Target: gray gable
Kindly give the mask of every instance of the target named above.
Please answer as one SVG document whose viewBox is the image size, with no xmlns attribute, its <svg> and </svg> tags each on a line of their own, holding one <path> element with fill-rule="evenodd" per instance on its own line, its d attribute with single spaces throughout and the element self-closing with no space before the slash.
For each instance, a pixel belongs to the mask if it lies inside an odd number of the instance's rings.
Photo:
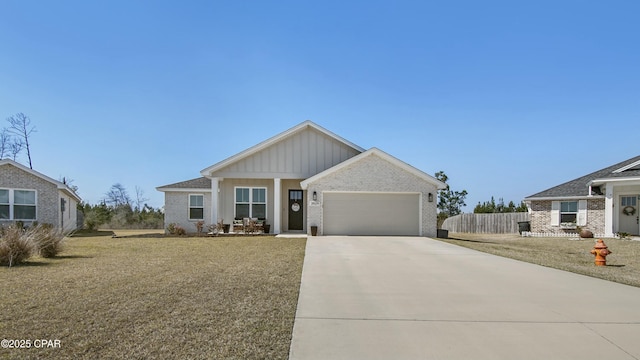
<svg viewBox="0 0 640 360">
<path fill-rule="evenodd" d="M 277 136 L 202 171 L 201 174 L 212 177 L 233 178 L 271 178 L 294 179 L 305 179 L 334 166 L 360 153 L 361 149 L 354 146 L 310 123 L 306 122 L 282 134 Z"/>
<path fill-rule="evenodd" d="M 584 196 L 588 195 L 588 183 L 597 179 L 613 179 L 631 177 L 640 177 L 640 167 L 636 166 L 624 171 L 617 173 L 613 172 L 634 163 L 640 161 L 640 156 L 635 157 L 622 162 L 597 171 L 570 181 L 548 189 L 527 197 L 526 199 L 539 198 L 560 197 L 567 197 Z M 599 189 L 594 188 L 591 195 L 600 195 Z"/>
</svg>

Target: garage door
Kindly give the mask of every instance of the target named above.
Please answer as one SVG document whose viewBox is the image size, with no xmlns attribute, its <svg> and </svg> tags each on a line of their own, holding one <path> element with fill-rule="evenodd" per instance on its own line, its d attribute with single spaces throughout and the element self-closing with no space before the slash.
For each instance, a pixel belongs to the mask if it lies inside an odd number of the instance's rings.
<svg viewBox="0 0 640 360">
<path fill-rule="evenodd" d="M 323 235 L 389 235 L 416 236 L 420 234 L 420 215 L 419 194 L 413 193 L 367 193 L 351 192 L 347 193 L 337 192 L 324 192 L 323 197 Z"/>
</svg>

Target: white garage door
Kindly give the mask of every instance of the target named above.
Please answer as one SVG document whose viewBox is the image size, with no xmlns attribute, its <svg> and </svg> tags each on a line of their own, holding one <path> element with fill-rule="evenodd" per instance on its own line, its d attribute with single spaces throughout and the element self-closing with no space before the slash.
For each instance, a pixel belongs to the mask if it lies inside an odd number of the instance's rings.
<svg viewBox="0 0 640 360">
<path fill-rule="evenodd" d="M 351 192 L 347 193 L 337 192 L 324 192 L 323 197 L 323 235 L 390 235 L 415 236 L 420 235 L 420 213 L 419 194 L 413 193 L 371 193 Z"/>
</svg>

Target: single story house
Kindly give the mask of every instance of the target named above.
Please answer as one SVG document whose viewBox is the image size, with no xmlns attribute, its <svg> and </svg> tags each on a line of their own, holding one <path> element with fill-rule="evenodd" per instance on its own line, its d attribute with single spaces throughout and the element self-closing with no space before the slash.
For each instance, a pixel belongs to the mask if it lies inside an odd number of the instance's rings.
<svg viewBox="0 0 640 360">
<path fill-rule="evenodd" d="M 12 160 L 4 159 L 0 161 L 0 225 L 10 224 L 20 220 L 27 226 L 36 221 L 41 224 L 50 224 L 66 233 L 77 228 L 77 204 L 82 200 L 73 190 L 66 185 Z"/>
<path fill-rule="evenodd" d="M 376 148 L 366 150 L 310 121 L 306 121 L 252 147 L 202 170 L 198 178 L 158 187 L 165 195 L 165 227 L 174 222 L 190 232 L 195 231 L 197 222 L 203 221 L 207 224 L 230 223 L 246 218 L 260 219 L 269 224 L 271 233 L 294 232 L 311 233 L 311 227 L 317 227 L 318 235 L 381 235 L 436 236 L 437 191 L 446 187 L 444 183 Z"/>
<path fill-rule="evenodd" d="M 596 236 L 611 237 L 618 233 L 627 233 L 633 235 L 640 235 L 639 213 L 638 208 L 640 200 L 640 155 L 559 185 L 532 195 L 524 199 L 529 209 L 531 225 L 531 232 L 536 233 L 560 233 L 575 232 L 577 227 L 592 231 Z"/>
</svg>

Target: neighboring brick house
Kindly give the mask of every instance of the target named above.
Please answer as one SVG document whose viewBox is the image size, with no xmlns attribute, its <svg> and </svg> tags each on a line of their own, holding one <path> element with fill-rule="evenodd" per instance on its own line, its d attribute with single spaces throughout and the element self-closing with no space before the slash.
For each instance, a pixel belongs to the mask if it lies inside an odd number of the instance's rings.
<svg viewBox="0 0 640 360">
<path fill-rule="evenodd" d="M 433 177 L 375 148 L 367 151 L 308 120 L 286 131 L 201 171 L 202 177 L 156 188 L 165 193 L 165 226 L 175 222 L 189 231 L 195 231 L 198 220 L 210 225 L 221 220 L 226 223 L 246 218 L 260 219 L 270 224 L 272 233 L 291 232 L 310 233 L 311 226 L 317 226 L 319 235 L 385 235 L 436 236 L 436 207 L 437 191 L 447 186 Z"/>
<path fill-rule="evenodd" d="M 531 229 L 533 233 L 574 233 L 577 227 L 589 230 L 599 236 L 613 237 L 617 233 L 623 232 L 633 235 L 640 234 L 640 221 L 638 208 L 640 204 L 640 155 L 627 160 L 524 198 L 530 211 Z"/>
<path fill-rule="evenodd" d="M 55 227 L 67 232 L 77 228 L 77 205 L 81 200 L 79 196 L 64 183 L 57 181 L 12 160 L 5 159 L 0 161 L 0 225 L 10 224 L 21 220 L 25 225 L 29 225 L 36 221 L 42 224 L 51 224 Z"/>
</svg>

